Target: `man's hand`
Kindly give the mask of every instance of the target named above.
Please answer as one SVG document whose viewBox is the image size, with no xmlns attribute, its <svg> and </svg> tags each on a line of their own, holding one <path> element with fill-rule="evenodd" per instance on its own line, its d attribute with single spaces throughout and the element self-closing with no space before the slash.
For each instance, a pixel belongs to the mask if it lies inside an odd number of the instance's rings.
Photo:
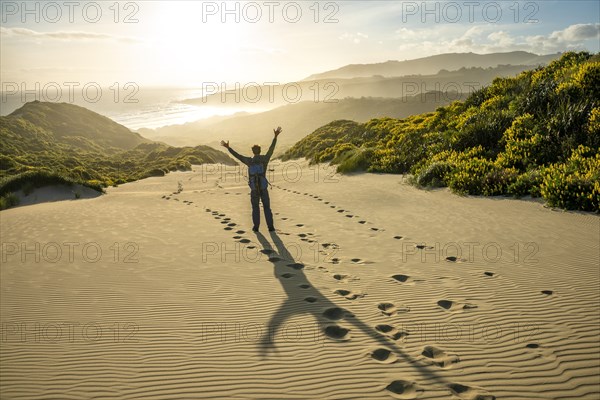
<svg viewBox="0 0 600 400">
<path fill-rule="evenodd" d="M 225 142 L 223 139 L 220 144 L 224 147 L 227 148 L 229 148 L 229 141 Z"/>
<path fill-rule="evenodd" d="M 280 127 L 276 127 L 278 128 L 274 129 L 274 134 L 276 138 L 282 131 L 282 128 Z"/>
</svg>

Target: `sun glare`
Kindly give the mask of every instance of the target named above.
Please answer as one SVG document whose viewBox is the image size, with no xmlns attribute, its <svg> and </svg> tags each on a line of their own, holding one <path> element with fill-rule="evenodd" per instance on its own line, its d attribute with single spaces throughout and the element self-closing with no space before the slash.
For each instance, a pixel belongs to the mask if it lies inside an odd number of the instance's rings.
<svg viewBox="0 0 600 400">
<path fill-rule="evenodd" d="M 180 79 L 191 85 L 196 85 L 207 80 L 213 80 L 223 81 L 231 78 L 239 69 L 239 65 L 242 61 L 240 51 L 247 39 L 247 34 L 242 24 L 221 24 L 218 18 L 210 18 L 203 22 L 202 13 L 202 4 L 193 2 L 182 2 L 180 8 L 162 2 L 157 4 L 153 14 L 153 28 L 150 33 L 148 42 L 154 62 L 153 68 L 159 69 L 166 73 L 177 74 Z"/>
</svg>

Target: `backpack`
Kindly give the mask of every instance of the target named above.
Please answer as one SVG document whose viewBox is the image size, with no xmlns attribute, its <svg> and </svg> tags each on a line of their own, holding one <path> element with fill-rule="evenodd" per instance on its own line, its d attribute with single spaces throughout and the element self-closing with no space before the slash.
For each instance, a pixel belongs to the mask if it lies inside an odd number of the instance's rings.
<svg viewBox="0 0 600 400">
<path fill-rule="evenodd" d="M 267 178 L 266 180 L 264 165 L 257 158 L 253 158 L 248 168 L 249 180 L 249 185 L 252 190 L 258 190 L 259 192 L 267 188 L 268 184 Z"/>
</svg>

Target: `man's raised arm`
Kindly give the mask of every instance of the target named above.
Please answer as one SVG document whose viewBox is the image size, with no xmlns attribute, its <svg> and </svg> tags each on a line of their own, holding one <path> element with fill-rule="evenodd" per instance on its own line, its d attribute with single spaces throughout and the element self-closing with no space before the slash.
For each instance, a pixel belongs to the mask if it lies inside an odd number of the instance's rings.
<svg viewBox="0 0 600 400">
<path fill-rule="evenodd" d="M 247 165 L 249 164 L 249 158 L 241 155 L 234 150 L 229 146 L 229 141 L 225 142 L 226 141 L 222 140 L 221 143 L 222 146 L 227 148 L 230 154 L 231 154 L 236 158 L 243 163 Z"/>
<path fill-rule="evenodd" d="M 274 151 L 276 144 L 278 135 L 282 132 L 281 126 L 276 129 L 274 129 L 274 137 L 272 142 L 266 154 L 265 155 L 269 161 Z"/>
</svg>

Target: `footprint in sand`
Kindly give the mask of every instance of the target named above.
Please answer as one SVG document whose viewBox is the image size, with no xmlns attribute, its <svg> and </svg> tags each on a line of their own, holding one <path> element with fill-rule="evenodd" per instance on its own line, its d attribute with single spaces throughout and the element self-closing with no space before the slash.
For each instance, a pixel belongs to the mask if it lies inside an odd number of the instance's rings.
<svg viewBox="0 0 600 400">
<path fill-rule="evenodd" d="M 313 303 L 318 301 L 318 299 L 314 297 L 307 297 L 303 300 L 310 303 Z"/>
<path fill-rule="evenodd" d="M 407 381 L 403 380 L 396 380 L 392 382 L 385 388 L 389 393 L 393 397 L 399 399 L 416 399 L 425 391 L 414 382 Z"/>
<path fill-rule="evenodd" d="M 330 320 L 339 320 L 344 318 L 348 316 L 354 316 L 346 310 L 342 308 L 337 307 L 333 307 L 327 309 L 323 311 L 322 315 L 326 318 Z"/>
<path fill-rule="evenodd" d="M 296 270 L 300 270 L 304 268 L 304 264 L 300 263 L 290 263 L 292 264 L 287 264 L 287 266 Z"/>
<path fill-rule="evenodd" d="M 334 292 L 334 293 L 344 297 L 349 300 L 356 300 L 356 299 L 364 297 L 364 294 L 360 293 L 354 293 L 351 291 L 343 289 L 339 289 Z"/>
<path fill-rule="evenodd" d="M 345 282 L 349 276 L 345 274 L 335 274 L 334 273 L 333 278 L 341 282 Z"/>
<path fill-rule="evenodd" d="M 229 231 L 232 230 L 234 229 L 231 227 L 226 227 L 223 229 Z"/>
<path fill-rule="evenodd" d="M 337 325 L 331 325 L 324 328 L 325 335 L 332 339 L 340 341 L 346 341 L 350 340 L 350 329 Z"/>
<path fill-rule="evenodd" d="M 396 306 L 392 303 L 387 302 L 383 302 L 378 304 L 378 308 L 382 313 L 383 314 L 387 316 L 390 316 L 395 314 L 397 310 Z"/>
<path fill-rule="evenodd" d="M 368 221 L 362 220 L 357 222 L 360 224 L 364 224 Z"/>
<path fill-rule="evenodd" d="M 282 259 L 278 257 L 270 257 L 269 256 L 268 261 L 273 263 L 276 262 L 281 261 Z"/>
<path fill-rule="evenodd" d="M 297 227 L 302 227 L 305 225 L 303 224 L 296 224 Z"/>
<path fill-rule="evenodd" d="M 489 277 L 494 277 L 495 275 L 495 273 L 491 272 L 484 272 L 484 276 L 485 275 Z"/>
<path fill-rule="evenodd" d="M 235 232 L 238 234 L 243 234 L 246 232 L 243 230 L 239 230 Z"/>
<path fill-rule="evenodd" d="M 551 290 L 542 290 L 541 293 L 549 296 L 553 294 L 554 292 Z"/>
<path fill-rule="evenodd" d="M 457 263 L 461 263 L 466 261 L 465 259 L 453 256 L 448 256 L 447 258 L 446 256 L 446 261 L 451 262 Z"/>
<path fill-rule="evenodd" d="M 397 356 L 389 350 L 384 348 L 379 348 L 370 352 L 369 355 L 375 360 L 381 363 L 388 364 L 394 363 L 398 360 Z"/>
<path fill-rule="evenodd" d="M 287 279 L 288 279 L 296 275 L 289 273 L 285 273 L 281 275 L 280 276 Z"/>
<path fill-rule="evenodd" d="M 377 331 L 394 340 L 404 339 L 403 338 L 409 335 L 407 332 L 398 330 L 398 329 L 390 325 L 386 324 L 380 324 L 375 327 Z"/>
<path fill-rule="evenodd" d="M 433 246 L 429 246 L 422 244 L 420 245 L 419 245 L 414 246 L 418 249 L 422 249 L 431 250 L 435 248 Z"/>
<path fill-rule="evenodd" d="M 311 287 L 310 285 L 306 284 L 300 284 L 299 287 L 303 289 L 307 289 Z"/>
<path fill-rule="evenodd" d="M 232 238 L 237 240 L 238 239 L 242 239 L 242 236 L 232 236 L 234 237 Z"/>
<path fill-rule="evenodd" d="M 354 258 L 350 260 L 351 262 L 356 263 L 360 263 L 361 261 L 361 259 L 359 258 Z"/>
<path fill-rule="evenodd" d="M 450 367 L 451 365 L 459 362 L 460 361 L 459 357 L 455 354 L 447 352 L 439 348 L 432 346 L 425 346 L 421 354 L 429 362 L 442 368 Z"/>
<path fill-rule="evenodd" d="M 336 206 L 335 205 L 331 205 L 330 208 L 335 208 Z"/>
<path fill-rule="evenodd" d="M 496 400 L 496 396 L 490 395 L 481 388 L 473 387 L 455 383 L 448 385 L 449 390 L 450 388 L 451 393 L 463 400 Z"/>
<path fill-rule="evenodd" d="M 399 240 L 403 239 L 403 236 L 401 236 L 397 235 L 397 236 L 392 237 L 397 240 Z"/>
<path fill-rule="evenodd" d="M 349 214 L 347 215 L 346 216 L 346 217 L 351 218 L 355 217 L 353 216 L 355 215 Z"/>
<path fill-rule="evenodd" d="M 395 274 L 397 275 L 393 275 L 390 277 L 397 281 L 403 283 L 410 285 L 414 285 L 415 283 L 415 281 L 410 276 L 402 274 Z"/>
<path fill-rule="evenodd" d="M 446 310 L 455 311 L 474 309 L 478 308 L 478 306 L 474 304 L 468 303 L 461 303 L 448 300 L 441 300 L 437 302 L 438 305 Z"/>
<path fill-rule="evenodd" d="M 270 254 L 274 253 L 274 250 L 270 249 L 261 249 L 260 252 L 264 254 Z"/>
</svg>

